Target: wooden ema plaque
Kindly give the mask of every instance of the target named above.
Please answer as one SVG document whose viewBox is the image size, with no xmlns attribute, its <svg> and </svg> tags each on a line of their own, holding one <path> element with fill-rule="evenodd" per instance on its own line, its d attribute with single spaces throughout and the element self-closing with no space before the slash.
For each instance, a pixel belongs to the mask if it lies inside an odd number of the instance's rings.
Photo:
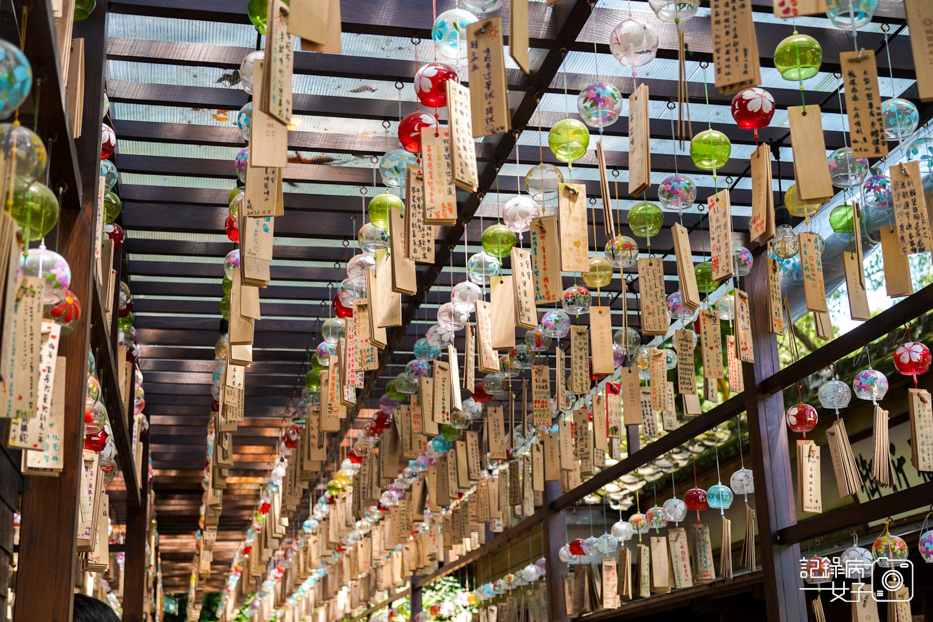
<svg viewBox="0 0 933 622">
<path fill-rule="evenodd" d="M 560 246 L 561 270 L 565 272 L 586 272 L 589 268 L 588 237 L 586 197 L 586 187 L 582 184 L 562 184 L 558 186 L 560 234 Z"/>
<path fill-rule="evenodd" d="M 515 326 L 526 329 L 535 329 L 537 325 L 537 315 L 534 291 L 535 284 L 530 251 L 521 249 L 517 247 L 512 247 L 511 254 L 512 278 L 514 289 L 514 296 Z"/>
<path fill-rule="evenodd" d="M 545 216 L 532 219 L 530 240 L 535 303 L 539 305 L 558 301 L 562 290 L 558 222 L 557 216 Z"/>
<path fill-rule="evenodd" d="M 806 232 L 798 233 L 800 260 L 803 277 L 807 310 L 815 312 L 828 312 L 821 258 L 821 242 L 816 236 Z"/>
<path fill-rule="evenodd" d="M 510 15 L 509 24 L 510 28 L 509 41 L 510 55 L 525 74 L 530 74 L 531 68 L 529 58 L 529 19 L 528 15 L 529 7 L 529 0 L 513 0 L 509 2 Z"/>
<path fill-rule="evenodd" d="M 515 346 L 515 298 L 512 282 L 514 275 L 490 277 L 492 337 L 491 342 L 493 349 L 498 350 L 505 349 L 509 350 Z"/>
<path fill-rule="evenodd" d="M 499 359 L 493 346 L 492 337 L 492 331 L 491 304 L 483 301 L 477 301 L 475 306 L 476 318 L 476 325 L 478 364 L 480 372 L 487 373 L 494 373 L 499 371 Z"/>
<path fill-rule="evenodd" d="M 611 314 L 609 307 L 599 307 L 590 309 L 590 347 L 592 359 L 593 374 L 612 374 L 615 368 L 612 347 L 612 337 Z"/>
<path fill-rule="evenodd" d="M 650 186 L 650 177 L 651 167 L 649 142 L 650 138 L 650 119 L 648 107 L 649 103 L 649 89 L 647 84 L 642 83 L 629 98 L 630 109 L 629 132 L 629 175 L 628 190 L 630 195 L 640 195 Z"/>
<path fill-rule="evenodd" d="M 683 305 L 692 310 L 698 309 L 700 303 L 700 299 L 693 262 L 693 258 L 687 229 L 679 223 L 674 223 L 672 229 L 678 276 Z"/>
<path fill-rule="evenodd" d="M 933 16 L 933 5 L 925 0 L 904 0 L 904 5 L 907 21 L 911 34 L 910 39 L 914 60 L 915 74 L 920 100 L 924 102 L 933 100 L 933 63 L 928 62 L 933 56 Z"/>
<path fill-rule="evenodd" d="M 758 48 L 752 14 L 751 0 L 710 0 L 713 46 L 713 59 L 715 74 L 715 85 L 722 94 L 731 94 L 761 83 Z"/>
<path fill-rule="evenodd" d="M 504 58 L 502 22 L 500 17 L 491 17 L 467 25 L 466 34 L 471 102 L 473 138 L 488 136 L 510 131 L 511 126 Z"/>
<path fill-rule="evenodd" d="M 821 111 L 819 106 L 812 105 L 805 108 L 800 106 L 789 107 L 790 130 L 794 161 L 794 170 L 798 200 L 802 203 L 825 203 L 835 194 L 830 177 L 829 169 L 826 163 L 826 149 L 821 119 Z"/>
<path fill-rule="evenodd" d="M 769 144 L 762 143 L 751 156 L 752 199 L 752 214 L 749 224 L 749 236 L 752 241 L 757 240 L 760 244 L 764 244 L 771 240 L 774 236 L 776 226 L 772 172 L 771 167 L 771 150 Z"/>
<path fill-rule="evenodd" d="M 406 256 L 418 263 L 434 264 L 434 227 L 427 225 L 425 221 L 424 183 L 422 169 L 410 164 L 407 169 L 406 186 L 406 222 L 408 227 L 406 238 Z"/>
<path fill-rule="evenodd" d="M 861 236 L 853 236 L 853 247 L 851 251 L 843 251 L 843 257 L 847 294 L 849 302 L 850 316 L 852 320 L 867 320 L 871 317 L 865 280 L 862 250 Z M 857 203 L 853 202 L 852 213 L 853 231 L 861 231 L 860 220 L 860 210 Z"/>
<path fill-rule="evenodd" d="M 283 168 L 288 165 L 288 131 L 286 126 L 282 121 L 263 110 L 262 106 L 254 106 L 249 124 L 250 136 L 249 168 L 261 168 L 270 167 L 274 170 Z M 264 97 L 264 79 L 265 59 L 255 59 L 253 73 L 253 96 L 255 101 L 263 102 Z M 274 200 L 276 188 L 272 186 L 270 194 Z M 249 169 L 246 177 L 249 179 Z"/>
<path fill-rule="evenodd" d="M 456 223 L 457 217 L 456 190 L 451 174 L 451 142 L 449 129 L 441 127 L 434 131 L 421 131 L 423 183 L 423 223 L 427 225 L 452 225 Z M 413 210 L 416 206 L 409 205 L 407 212 Z"/>
<path fill-rule="evenodd" d="M 461 85 L 455 81 L 450 80 L 446 83 L 448 107 L 450 140 L 451 146 L 451 175 L 455 184 L 459 187 L 469 192 L 475 192 L 478 187 L 478 179 L 475 144 L 473 134 L 470 106 L 470 89 Z"/>
<path fill-rule="evenodd" d="M 669 316 L 666 309 L 666 295 L 664 283 L 663 261 L 651 258 L 639 258 L 638 263 L 638 279 L 641 289 L 640 293 L 642 332 L 646 335 L 665 335 L 669 326 Z"/>
<path fill-rule="evenodd" d="M 861 50 L 857 52 L 840 52 L 840 59 L 850 131 L 851 147 L 855 158 L 865 158 L 882 157 L 888 155 L 888 147 L 881 110 L 881 98 L 879 93 L 878 74 L 874 50 Z"/>
<path fill-rule="evenodd" d="M 908 255 L 933 251 L 928 211 L 918 161 L 913 161 L 894 165 L 889 168 L 892 190 L 897 234 L 902 254 Z"/>
<path fill-rule="evenodd" d="M 259 108 L 284 124 L 290 123 L 292 115 L 292 85 L 294 48 L 292 36 L 288 32 L 288 17 L 289 9 L 283 0 L 270 0 L 268 4 L 267 25 L 264 67 L 264 80 L 262 86 L 262 98 L 258 103 Z"/>
<path fill-rule="evenodd" d="M 700 326 L 700 336 L 703 367 L 703 377 L 708 378 L 724 378 L 724 371 L 722 357 L 722 344 L 719 315 L 715 310 L 701 310 L 699 318 Z"/>
<path fill-rule="evenodd" d="M 730 190 L 723 190 L 708 198 L 708 219 L 710 240 L 712 275 L 713 280 L 720 281 L 733 276 L 733 256 Z"/>
</svg>

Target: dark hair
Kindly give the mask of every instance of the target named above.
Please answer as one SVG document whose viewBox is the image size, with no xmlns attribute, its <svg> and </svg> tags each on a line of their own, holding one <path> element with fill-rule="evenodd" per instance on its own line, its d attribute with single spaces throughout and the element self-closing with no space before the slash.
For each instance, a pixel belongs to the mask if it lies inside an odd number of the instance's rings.
<svg viewBox="0 0 933 622">
<path fill-rule="evenodd" d="M 76 592 L 73 599 L 73 622 L 119 622 L 119 618 L 111 607 L 102 601 L 93 598 Z"/>
</svg>

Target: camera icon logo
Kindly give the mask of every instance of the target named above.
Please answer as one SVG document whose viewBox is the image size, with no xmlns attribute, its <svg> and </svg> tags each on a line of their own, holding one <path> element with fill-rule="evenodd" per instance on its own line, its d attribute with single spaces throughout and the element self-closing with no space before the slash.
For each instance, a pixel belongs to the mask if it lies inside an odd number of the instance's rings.
<svg viewBox="0 0 933 622">
<path fill-rule="evenodd" d="M 910 560 L 893 560 L 886 557 L 881 557 L 872 563 L 871 583 L 872 597 L 877 602 L 909 602 L 913 596 L 914 565 Z"/>
</svg>

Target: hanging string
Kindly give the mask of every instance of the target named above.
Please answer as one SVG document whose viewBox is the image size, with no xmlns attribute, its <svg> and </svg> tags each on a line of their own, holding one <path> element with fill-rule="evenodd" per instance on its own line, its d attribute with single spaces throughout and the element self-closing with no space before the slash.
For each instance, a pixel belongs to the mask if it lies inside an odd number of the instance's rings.
<svg viewBox="0 0 933 622">
<path fill-rule="evenodd" d="M 802 73 L 799 68 L 801 64 L 799 48 L 799 41 L 795 40 L 794 44 L 797 69 L 798 81 L 802 104 L 802 114 L 806 116 L 806 105 Z M 796 17 L 792 17 L 793 29 L 793 35 L 799 34 L 796 25 Z"/>
<path fill-rule="evenodd" d="M 741 419 L 741 415 L 738 415 L 736 419 L 738 431 L 738 444 L 740 456 L 740 464 L 743 471 L 745 470 L 744 459 L 744 455 L 742 434 Z M 744 499 L 746 506 L 748 503 L 748 498 L 747 485 L 742 489 L 746 491 L 743 493 Z"/>
</svg>

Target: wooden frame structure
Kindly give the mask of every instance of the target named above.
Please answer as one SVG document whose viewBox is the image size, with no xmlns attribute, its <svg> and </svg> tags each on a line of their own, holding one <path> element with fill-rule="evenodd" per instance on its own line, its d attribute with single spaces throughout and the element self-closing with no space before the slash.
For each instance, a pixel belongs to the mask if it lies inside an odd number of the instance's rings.
<svg viewBox="0 0 933 622">
<path fill-rule="evenodd" d="M 166 572 L 166 585 L 178 588 L 187 580 L 200 495 L 204 432 L 210 399 L 206 355 L 216 338 L 216 302 L 202 299 L 205 279 L 220 277 L 219 263 L 197 263 L 192 257 L 222 258 L 232 246 L 211 236 L 222 230 L 227 190 L 143 183 L 145 175 L 176 181 L 191 174 L 192 164 L 176 157 L 147 154 L 140 144 L 229 149 L 243 145 L 236 128 L 116 118 L 118 138 L 133 146 L 114 157 L 120 172 L 138 182 L 122 184 L 123 223 L 135 236 L 114 264 L 138 295 L 138 326 L 152 428 L 143 453 L 145 466 L 152 455 L 159 514 L 164 520 L 163 557 L 181 570 Z M 641 448 L 637 430 L 628 430 L 629 456 L 566 493 L 549 484 L 544 505 L 479 548 L 365 611 L 357 620 L 408 594 L 417 613 L 423 587 L 472 563 L 535 527 L 542 528 L 547 549 L 551 621 L 565 619 L 559 551 L 565 532 L 562 511 L 625 474 L 745 411 L 748 415 L 761 537 L 762 569 L 723 585 L 701 586 L 642 603 L 639 614 L 671 607 L 706 594 L 762 584 L 770 620 L 805 620 L 806 600 L 799 587 L 800 542 L 839 530 L 849 521 L 868 522 L 916 505 L 913 494 L 930 496 L 931 484 L 798 523 L 781 390 L 933 308 L 931 285 L 783 370 L 764 316 L 754 317 L 756 364 L 743 367 L 746 391 Z M 144 620 L 145 544 L 149 527 L 149 478 L 137 483 L 130 456 L 132 406 L 120 403 L 114 326 L 107 327 L 102 295 L 92 276 L 90 245 L 100 137 L 94 130 L 102 112 L 106 62 L 181 67 L 192 65 L 232 72 L 252 48 L 232 45 L 194 44 L 110 35 L 108 17 L 245 24 L 247 0 L 190 2 L 183 0 L 99 0 L 96 12 L 74 32 L 85 39 L 85 100 L 82 137 L 73 141 L 64 97 L 42 97 L 39 124 L 52 140 L 53 179 L 63 187 L 62 247 L 76 277 L 73 285 L 88 312 L 62 346 L 69 359 L 78 361 L 89 348 L 96 353 L 113 422 L 126 492 L 113 494 L 118 521 L 127 525 L 125 621 Z M 274 265 L 268 314 L 289 319 L 264 321 L 257 331 L 257 364 L 250 370 L 246 394 L 252 410 L 237 440 L 237 492 L 226 496 L 210 588 L 221 586 L 277 444 L 283 413 L 307 364 L 309 345 L 296 343 L 293 333 L 316 334 L 348 251 L 338 243 L 353 237 L 347 222 L 361 209 L 359 197 L 342 190 L 371 187 L 374 167 L 357 164 L 386 150 L 384 136 L 329 136 L 323 132 L 291 132 L 289 148 L 298 158 L 285 170 L 288 186 L 311 185 L 313 192 L 285 192 L 287 243 L 275 246 L 276 260 L 313 260 L 315 265 Z M 460 196 L 457 225 L 441 230 L 433 265 L 418 267 L 419 293 L 406 301 L 401 328 L 391 331 L 378 369 L 369 375 L 359 401 L 372 403 L 375 388 L 399 372 L 428 321 L 419 310 L 445 301 L 453 256 L 477 250 L 485 198 L 521 191 L 521 180 L 502 171 L 514 161 L 560 163 L 521 137 L 539 126 L 545 131 L 566 115 L 542 107 L 544 98 L 580 89 L 595 79 L 591 72 L 562 73 L 570 54 L 608 54 L 607 29 L 619 21 L 622 10 L 595 7 L 586 0 L 563 0 L 553 7 L 533 2 L 531 46 L 539 53 L 531 76 L 509 71 L 513 131 L 477 144 L 480 190 Z M 84 398 L 84 376 L 69 368 L 66 467 L 60 478 L 20 478 L 13 455 L 0 456 L 0 520 L 12 519 L 17 489 L 22 488 L 22 524 L 15 618 L 70 621 L 75 537 L 78 480 L 79 410 Z M 236 110 L 248 100 L 239 89 L 137 82 L 117 79 L 105 84 L 110 100 L 119 106 L 153 106 L 165 110 Z M 411 13 L 405 1 L 391 0 L 382 12 L 366 10 L 365 1 L 343 1 L 344 32 L 355 36 L 430 39 L 430 13 Z M 409 84 L 413 62 L 383 57 L 363 67 L 351 57 L 296 54 L 295 75 Z M 381 121 L 417 109 L 411 102 L 302 94 L 295 97 L 296 115 Z M 37 2 L 29 16 L 26 52 L 38 70 L 55 83 L 61 67 L 49 2 Z M 910 79 L 913 66 L 902 18 L 892 0 L 882 2 L 876 21 L 889 27 L 893 76 Z M 719 171 L 733 190 L 733 205 L 749 206 L 752 192 L 741 184 L 750 170 L 739 160 Z M 687 26 L 692 63 L 709 63 L 708 19 Z M 845 35 L 824 28 L 825 74 L 839 70 L 838 53 L 851 45 Z M 232 182 L 235 175 L 229 160 L 197 157 L 198 177 Z M 667 292 L 677 289 L 672 240 L 662 233 L 651 245 L 664 262 Z M 648 76 L 638 82 L 650 85 L 652 104 L 670 102 L 676 80 Z M 754 299 L 767 293 L 766 262 L 759 260 L 743 285 Z M 617 314 L 624 295 L 629 313 L 638 309 L 637 297 L 616 282 L 602 291 Z M 698 255 L 708 252 L 701 212 L 683 216 Z M 720 118 L 710 124 L 745 149 L 754 144 L 749 134 Z M 768 22 L 759 30 L 759 49 L 772 50 L 788 29 Z M 355 156 L 357 166 L 330 166 L 304 161 L 302 154 Z M 836 88 L 813 97 L 827 115 L 840 114 Z M 652 140 L 670 140 L 669 120 L 655 115 L 649 120 Z M 761 140 L 786 149 L 788 131 L 776 126 L 761 131 Z M 770 89 L 779 109 L 800 102 L 795 88 Z M 351 417 L 331 439 L 330 464 L 355 424 Z M 677 155 L 653 156 L 654 172 L 677 171 Z M 865 48 L 884 50 L 885 35 L 868 31 L 858 39 Z M 628 153 L 610 151 L 607 164 L 616 171 L 628 167 Z M 602 133 L 606 140 L 628 136 L 628 118 Z M 664 31 L 660 60 L 676 59 L 670 32 Z M 844 145 L 843 131 L 831 129 L 824 133 L 829 150 Z M 773 174 L 786 185 L 792 183 L 792 169 L 775 161 Z M 593 621 L 631 614 L 626 607 L 590 616 Z M 710 90 L 709 104 L 724 108 L 732 98 Z M 597 248 L 606 243 L 600 214 L 595 212 Z M 755 13 L 771 13 L 771 0 L 752 0 Z M 596 162 L 589 156 L 573 167 L 591 175 Z M 583 177 L 589 196 L 599 196 L 598 180 Z M 12 553 L 12 541 L 0 540 L 0 578 L 3 553 Z M 701 103 L 702 90 L 691 84 L 690 101 Z M 748 216 L 738 216 L 736 229 L 748 231 Z M 711 194 L 715 186 L 704 183 L 699 196 Z M 440 0 L 438 12 L 454 5 Z M 177 240 L 150 234 L 178 234 Z M 916 96 L 915 85 L 902 96 Z M 774 66 L 763 54 L 762 66 Z"/>
</svg>

